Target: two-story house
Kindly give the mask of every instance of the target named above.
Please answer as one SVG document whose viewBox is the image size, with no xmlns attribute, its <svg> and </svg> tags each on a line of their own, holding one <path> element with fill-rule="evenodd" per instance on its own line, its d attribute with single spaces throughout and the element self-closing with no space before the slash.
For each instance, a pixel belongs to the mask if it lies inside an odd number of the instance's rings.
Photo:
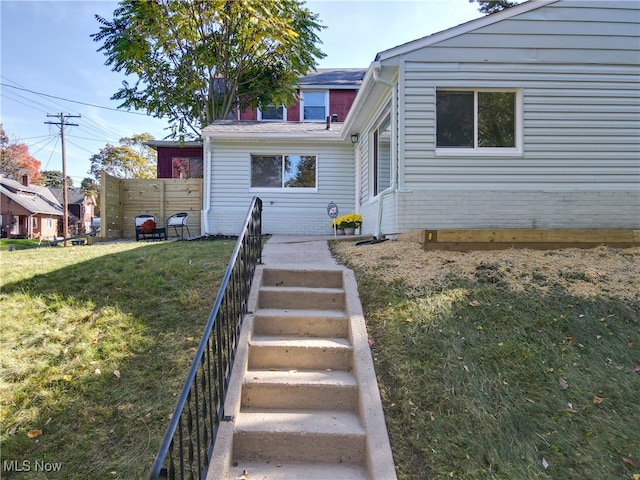
<svg viewBox="0 0 640 480">
<path fill-rule="evenodd" d="M 232 116 L 239 122 L 325 122 L 330 115 L 332 122 L 342 122 L 346 117 L 355 99 L 367 69 L 349 68 L 351 69 L 319 69 L 301 78 L 296 88 L 296 101 L 290 105 L 271 105 L 261 109 L 236 110 Z M 203 141 L 189 141 L 185 142 L 154 140 L 146 143 L 157 152 L 157 178 L 203 178 Z"/>
</svg>

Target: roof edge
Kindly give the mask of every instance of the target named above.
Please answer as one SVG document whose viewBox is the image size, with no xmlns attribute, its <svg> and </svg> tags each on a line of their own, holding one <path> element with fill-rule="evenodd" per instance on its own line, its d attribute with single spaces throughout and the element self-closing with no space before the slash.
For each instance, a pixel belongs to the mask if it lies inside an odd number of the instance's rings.
<svg viewBox="0 0 640 480">
<path fill-rule="evenodd" d="M 484 16 L 447 29 L 391 48 L 378 53 L 375 58 L 376 62 L 383 61 L 396 56 L 403 55 L 412 51 L 426 47 L 484 27 L 512 17 L 524 13 L 558 2 L 559 0 L 530 0 L 528 1 L 506 9 L 500 12 Z"/>
</svg>

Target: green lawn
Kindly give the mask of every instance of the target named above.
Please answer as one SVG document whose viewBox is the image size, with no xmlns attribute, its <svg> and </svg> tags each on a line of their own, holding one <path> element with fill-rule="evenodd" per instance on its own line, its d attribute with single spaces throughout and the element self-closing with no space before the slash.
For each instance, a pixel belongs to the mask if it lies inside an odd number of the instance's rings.
<svg viewBox="0 0 640 480">
<path fill-rule="evenodd" d="M 12 249 L 15 250 L 29 249 L 37 246 L 42 243 L 39 240 L 15 239 L 0 239 L 0 251 Z M 42 242 L 43 243 L 47 242 Z"/>
<path fill-rule="evenodd" d="M 588 274 L 588 267 L 557 266 L 561 254 L 541 253 L 545 267 L 516 263 L 507 253 L 492 263 L 464 253 L 441 254 L 417 251 L 415 258 L 408 259 L 404 253 L 386 252 L 393 242 L 376 246 L 333 245 L 334 253 L 355 270 L 370 337 L 391 443 L 400 479 L 472 479 L 637 480 L 640 476 L 640 359 L 640 248 L 629 251 L 600 250 L 593 254 L 601 261 L 619 257 L 618 266 Z M 579 295 L 580 288 L 586 292 L 599 288 L 603 294 Z M 413 277 L 403 281 L 403 272 Z"/>
<path fill-rule="evenodd" d="M 451 253 L 446 257 L 425 254 L 417 260 L 407 257 L 407 252 L 388 253 L 393 241 L 358 248 L 346 242 L 332 247 L 338 257 L 355 270 L 366 318 L 399 479 L 608 479 L 635 480 L 640 471 L 640 401 L 640 250 L 595 252 L 597 259 L 619 258 L 615 269 L 559 266 L 560 255 L 548 254 L 546 269 L 521 265 L 506 256 L 492 262 L 478 262 L 471 255 Z M 2 472 L 2 478 L 82 479 L 95 478 L 129 479 L 146 478 L 209 314 L 233 246 L 233 241 L 121 243 L 2 252 L 0 413 L 1 465 L 31 466 L 32 472 Z M 36 462 L 62 469 L 57 473 L 34 472 Z M 425 279 L 394 277 L 390 272 L 425 273 Z M 425 271 L 436 265 L 441 270 L 427 278 Z M 363 259 L 374 254 L 372 263 Z"/>
<path fill-rule="evenodd" d="M 146 478 L 194 355 L 234 245 L 233 240 L 183 242 L 98 244 L 91 246 L 44 248 L 0 253 L 2 269 L 0 361 L 2 368 L 0 383 L 0 405 L 2 478 L 95 479 L 123 479 Z M 58 473 L 35 472 L 37 461 L 52 466 L 57 463 L 61 469 Z M 31 467 L 31 472 L 15 473 L 16 465 Z"/>
</svg>

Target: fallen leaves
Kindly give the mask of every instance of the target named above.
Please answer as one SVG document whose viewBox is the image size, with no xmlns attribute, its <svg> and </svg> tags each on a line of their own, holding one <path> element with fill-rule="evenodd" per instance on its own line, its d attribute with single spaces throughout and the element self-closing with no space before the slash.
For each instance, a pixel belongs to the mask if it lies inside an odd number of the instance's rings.
<svg viewBox="0 0 640 480">
<path fill-rule="evenodd" d="M 569 388 L 569 384 L 568 383 L 564 378 L 560 377 L 558 382 L 560 387 L 563 389 L 565 389 Z"/>
<path fill-rule="evenodd" d="M 627 464 L 633 467 L 634 468 L 638 468 L 638 465 L 631 459 L 626 457 L 622 457 L 622 461 Z M 635 474 L 634 477 L 635 479 Z"/>
<path fill-rule="evenodd" d="M 38 429 L 32 429 L 27 432 L 27 437 L 33 439 L 39 437 L 43 434 L 42 430 Z"/>
<path fill-rule="evenodd" d="M 604 402 L 604 398 L 600 397 L 594 394 L 592 400 L 593 404 L 598 405 L 602 404 Z"/>
</svg>

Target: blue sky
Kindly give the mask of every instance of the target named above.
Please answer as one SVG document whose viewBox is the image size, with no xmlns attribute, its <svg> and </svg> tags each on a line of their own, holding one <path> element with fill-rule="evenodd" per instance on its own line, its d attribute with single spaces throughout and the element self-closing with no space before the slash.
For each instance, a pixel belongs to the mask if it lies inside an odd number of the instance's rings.
<svg viewBox="0 0 640 480">
<path fill-rule="evenodd" d="M 27 144 L 32 155 L 42 162 L 42 170 L 62 170 L 59 127 L 44 123 L 57 120 L 46 115 L 62 113 L 82 116 L 71 121 L 80 125 L 66 129 L 67 172 L 77 187 L 89 173 L 89 158 L 108 143 L 116 144 L 120 138 L 147 131 L 160 140 L 167 135 L 166 122 L 142 114 L 117 111 L 118 102 L 109 99 L 121 85 L 123 77 L 104 65 L 105 56 L 95 50 L 100 46 L 89 37 L 99 29 L 94 14 L 110 19 L 118 3 L 98 0 L 63 1 L 0 0 L 0 76 L 0 121 L 11 140 Z M 481 16 L 475 3 L 463 0 L 314 0 L 307 3 L 308 8 L 319 15 L 326 28 L 320 32 L 322 50 L 328 55 L 318 63 L 320 67 L 367 67 L 378 52 L 460 24 Z"/>
</svg>

